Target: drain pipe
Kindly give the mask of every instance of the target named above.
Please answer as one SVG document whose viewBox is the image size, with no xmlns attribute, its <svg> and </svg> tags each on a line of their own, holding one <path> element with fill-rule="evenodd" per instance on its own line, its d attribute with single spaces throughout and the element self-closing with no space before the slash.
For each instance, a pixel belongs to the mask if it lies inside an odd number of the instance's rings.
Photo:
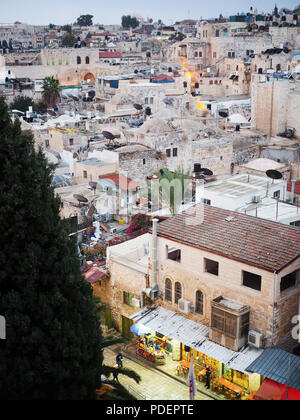
<svg viewBox="0 0 300 420">
<path fill-rule="evenodd" d="M 158 288 L 157 285 L 157 235 L 158 223 L 158 219 L 153 219 L 153 227 L 152 236 L 153 234 L 152 243 L 152 287 L 153 289 L 157 289 Z"/>
</svg>

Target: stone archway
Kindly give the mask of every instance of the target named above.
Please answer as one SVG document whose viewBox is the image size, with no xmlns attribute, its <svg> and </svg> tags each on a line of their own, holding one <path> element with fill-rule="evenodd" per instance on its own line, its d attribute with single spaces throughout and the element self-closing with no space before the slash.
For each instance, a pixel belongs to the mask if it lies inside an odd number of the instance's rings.
<svg viewBox="0 0 300 420">
<path fill-rule="evenodd" d="M 92 73 L 88 73 L 84 76 L 84 80 L 91 83 L 95 83 L 96 80 L 94 75 Z"/>
</svg>

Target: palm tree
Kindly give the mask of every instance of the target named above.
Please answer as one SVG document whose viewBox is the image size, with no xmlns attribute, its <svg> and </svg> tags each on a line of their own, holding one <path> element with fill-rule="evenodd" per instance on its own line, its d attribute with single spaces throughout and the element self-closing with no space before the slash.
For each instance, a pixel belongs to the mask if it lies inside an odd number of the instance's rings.
<svg viewBox="0 0 300 420">
<path fill-rule="evenodd" d="M 43 82 L 43 87 L 42 85 L 43 92 L 42 97 L 43 95 L 43 99 L 48 106 L 55 106 L 59 97 L 60 97 L 59 85 L 59 81 L 53 78 L 55 77 L 52 76 L 50 77 L 46 77 Z"/>
<path fill-rule="evenodd" d="M 179 211 L 186 194 L 187 190 L 190 185 L 191 179 L 189 173 L 185 173 L 180 168 L 173 172 L 172 172 L 167 169 L 163 169 L 158 173 L 154 174 L 159 178 L 159 183 L 154 181 L 151 185 L 151 199 L 153 202 L 153 198 L 160 203 L 163 203 L 169 207 L 170 212 L 172 216 L 176 215 Z"/>
<path fill-rule="evenodd" d="M 104 360 L 103 353 L 104 349 L 117 344 L 128 343 L 128 340 L 124 338 L 120 338 L 112 336 L 106 336 L 105 338 L 103 337 L 101 344 L 102 354 L 100 362 L 101 366 L 100 370 L 101 374 L 108 378 L 116 372 L 118 372 L 118 375 L 123 375 L 133 379 L 136 383 L 140 383 L 141 377 L 135 372 L 129 369 L 123 368 L 115 368 L 104 364 Z M 105 398 L 109 398 L 115 400 L 136 400 L 136 398 L 129 393 L 127 389 L 118 382 L 108 379 L 104 381 L 106 385 L 111 385 L 114 391 L 109 391 L 105 393 Z M 94 296 L 94 301 L 98 307 L 99 315 L 106 307 L 101 304 L 101 300 L 97 297 Z M 103 384 L 102 378 L 99 378 L 99 389 Z"/>
</svg>

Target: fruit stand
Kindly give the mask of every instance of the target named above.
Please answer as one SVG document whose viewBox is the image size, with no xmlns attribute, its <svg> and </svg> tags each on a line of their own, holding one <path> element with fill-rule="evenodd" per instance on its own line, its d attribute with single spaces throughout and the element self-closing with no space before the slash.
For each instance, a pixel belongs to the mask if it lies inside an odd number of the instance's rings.
<svg viewBox="0 0 300 420">
<path fill-rule="evenodd" d="M 166 363 L 166 355 L 164 350 L 162 349 L 157 350 L 157 346 L 148 346 L 144 344 L 139 342 L 137 345 L 137 353 L 141 356 L 150 361 L 158 365 L 162 365 Z"/>
</svg>

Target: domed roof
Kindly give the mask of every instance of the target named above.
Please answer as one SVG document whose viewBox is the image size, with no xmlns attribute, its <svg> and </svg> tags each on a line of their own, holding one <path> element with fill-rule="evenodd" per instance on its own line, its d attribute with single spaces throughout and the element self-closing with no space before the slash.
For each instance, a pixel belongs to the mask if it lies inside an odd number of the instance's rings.
<svg viewBox="0 0 300 420">
<path fill-rule="evenodd" d="M 147 133 L 153 134 L 151 133 L 156 134 L 168 132 L 172 132 L 174 129 L 170 124 L 169 126 L 168 121 L 160 118 L 154 118 L 145 122 L 138 130 L 139 133 L 144 134 L 149 134 Z"/>
<path fill-rule="evenodd" d="M 72 185 L 71 179 L 63 175 L 54 175 L 52 179 L 52 186 L 55 188 L 59 188 L 63 187 L 70 186 Z"/>
<path fill-rule="evenodd" d="M 133 96 L 125 94 L 117 94 L 112 98 L 111 103 L 117 105 L 122 105 L 133 104 L 135 100 Z"/>
</svg>

